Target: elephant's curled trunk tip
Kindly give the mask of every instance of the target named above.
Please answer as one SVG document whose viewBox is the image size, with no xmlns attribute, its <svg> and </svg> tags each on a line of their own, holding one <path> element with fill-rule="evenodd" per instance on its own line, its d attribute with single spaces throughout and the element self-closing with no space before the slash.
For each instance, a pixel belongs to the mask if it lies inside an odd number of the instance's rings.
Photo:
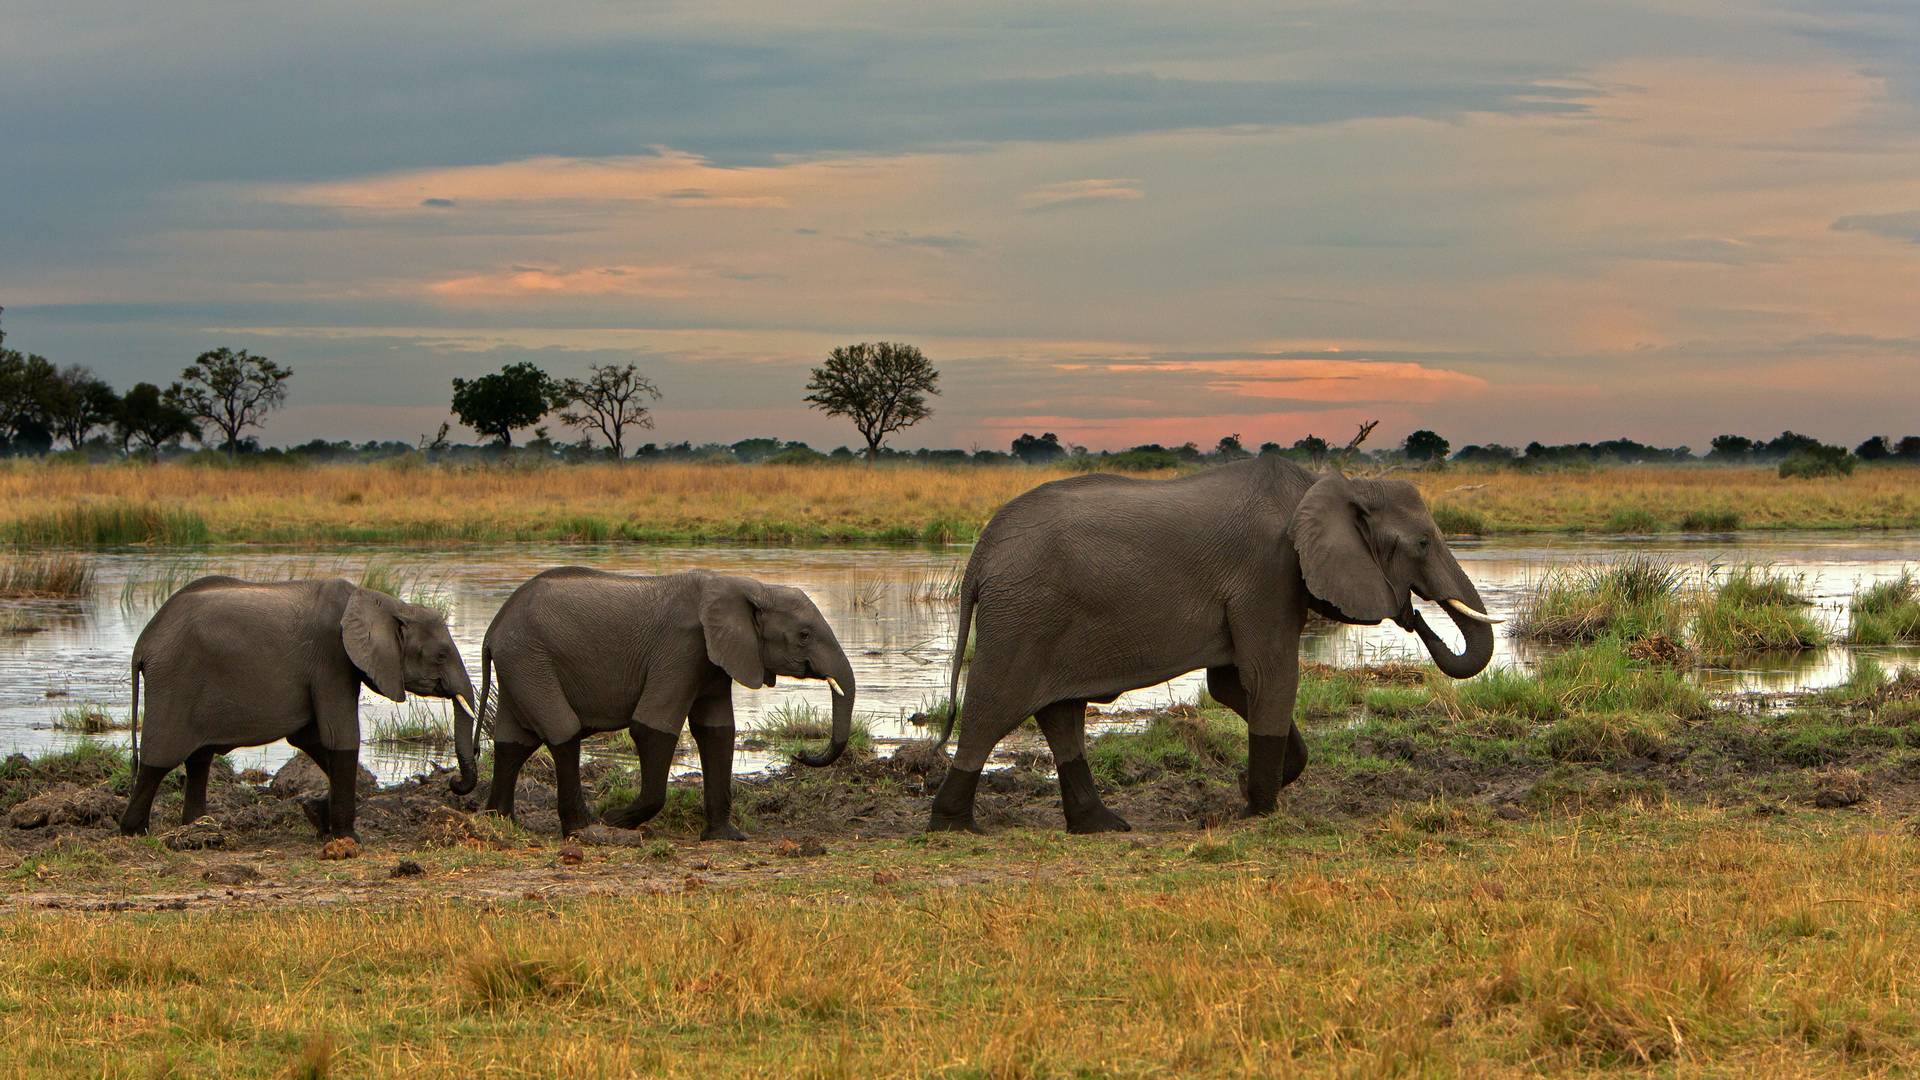
<svg viewBox="0 0 1920 1080">
<path fill-rule="evenodd" d="M 794 754 L 794 761 L 810 767 L 824 767 L 834 764 L 844 753 L 850 743 L 854 697 L 852 678 L 850 673 L 838 678 L 826 677 L 832 696 L 832 722 L 829 745 L 818 750 L 803 750 Z"/>
</svg>

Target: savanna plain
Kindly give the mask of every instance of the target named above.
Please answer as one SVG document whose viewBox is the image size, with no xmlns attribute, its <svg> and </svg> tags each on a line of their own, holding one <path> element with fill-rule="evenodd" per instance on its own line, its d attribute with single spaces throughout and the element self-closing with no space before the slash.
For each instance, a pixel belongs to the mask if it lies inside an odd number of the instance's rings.
<svg viewBox="0 0 1920 1080">
<path fill-rule="evenodd" d="M 1296 709 L 1313 759 L 1270 819 L 1241 821 L 1245 726 L 1211 699 L 1107 717 L 1088 749 L 1098 786 L 1135 833 L 1068 837 L 1043 740 L 1023 728 L 981 787 L 982 837 L 920 834 L 946 759 L 913 742 L 884 755 L 864 741 L 828 770 L 777 769 L 736 782 L 741 844 L 699 844 L 699 779 L 677 780 L 667 812 L 644 828 L 558 839 L 551 767 L 538 758 L 521 778 L 519 826 L 478 814 L 437 773 L 364 794 L 358 858 L 323 859 L 288 781 L 217 767 L 207 824 L 178 828 L 178 777 L 156 805 L 156 836 L 121 839 L 112 827 L 129 783 L 123 731 L 0 768 L 0 1075 L 1274 1075 L 1898 1075 L 1920 1069 L 1920 915 L 1920 679 L 1871 652 L 1920 642 L 1920 583 L 1909 577 L 1857 593 L 1843 641 L 1804 618 L 1795 583 L 1755 566 L 1700 579 L 1634 559 L 1544 578 L 1513 623 L 1545 656 L 1456 684 L 1424 665 L 1308 666 Z M 674 466 L 511 469 L 0 466 L 1 593 L 56 595 L 90 547 L 486 540 L 967 540 L 1007 497 L 1059 474 L 1038 469 Z M 1754 468 L 1410 473 L 1450 532 L 1920 528 L 1920 470 L 1882 468 L 1810 483 Z M 1759 698 L 1703 690 L 1692 669 L 1751 654 L 1858 648 L 1844 684 Z M 601 810 L 632 796 L 632 770 L 597 760 L 586 778 Z"/>
</svg>

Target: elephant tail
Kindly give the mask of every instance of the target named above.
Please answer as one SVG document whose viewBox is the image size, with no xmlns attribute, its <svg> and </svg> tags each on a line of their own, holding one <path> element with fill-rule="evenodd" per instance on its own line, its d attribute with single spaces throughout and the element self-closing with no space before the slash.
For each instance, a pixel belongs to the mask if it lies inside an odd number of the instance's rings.
<svg viewBox="0 0 1920 1080">
<path fill-rule="evenodd" d="M 131 765 L 136 774 L 140 764 L 139 747 L 140 698 L 143 667 L 143 659 L 136 653 L 132 660 L 130 673 L 131 685 L 131 707 L 129 717 L 131 748 Z"/>
<path fill-rule="evenodd" d="M 479 737 L 491 738 L 491 721 L 489 717 L 491 693 L 492 650 L 489 642 L 483 640 L 481 654 L 482 680 L 475 714 L 476 743 Z"/>
<path fill-rule="evenodd" d="M 944 750 L 950 738 L 956 722 L 960 703 L 960 680 L 970 634 L 970 625 L 978 588 L 975 559 L 970 558 L 961 584 L 957 636 L 951 662 L 948 708 L 936 749 Z"/>
</svg>

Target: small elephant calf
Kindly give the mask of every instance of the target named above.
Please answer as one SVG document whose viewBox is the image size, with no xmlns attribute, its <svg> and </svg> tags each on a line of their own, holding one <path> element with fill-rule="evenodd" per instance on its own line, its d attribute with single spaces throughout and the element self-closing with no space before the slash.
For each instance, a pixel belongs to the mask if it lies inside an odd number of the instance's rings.
<svg viewBox="0 0 1920 1080">
<path fill-rule="evenodd" d="M 214 755 L 284 739 L 314 759 L 330 778 L 330 792 L 320 816 L 323 837 L 353 837 L 359 740 L 358 699 L 362 683 L 395 702 L 409 693 L 455 699 L 456 750 L 462 775 L 450 783 L 457 794 L 469 793 L 476 784 L 471 682 L 444 620 L 439 613 L 339 579 L 256 583 L 215 575 L 190 582 L 166 601 L 143 630 L 132 653 L 132 695 L 137 776 L 120 831 L 132 835 L 148 830 L 152 801 L 165 775 L 184 761 L 187 773 L 183 823 L 203 815 L 209 768 Z M 139 727 L 141 682 L 149 694 L 143 739 Z"/>
<path fill-rule="evenodd" d="M 562 834 L 571 835 L 591 822 L 579 774 L 580 740 L 589 733 L 626 729 L 642 762 L 642 788 L 630 806 L 609 815 L 609 824 L 632 828 L 652 818 L 665 804 L 669 768 L 683 723 L 690 723 L 704 773 L 705 839 L 744 839 L 730 821 L 734 724 L 731 683 L 757 688 L 774 684 L 777 675 L 826 680 L 832 691 L 831 744 L 823 751 L 798 756 L 805 765 L 826 766 L 839 758 L 849 740 L 856 682 L 849 663 L 826 620 L 802 590 L 699 571 L 659 576 L 620 575 L 579 566 L 544 571 L 518 588 L 500 609 L 487 632 L 482 654 L 482 709 L 492 709 L 496 764 L 485 808 L 512 818 L 518 770 L 540 745 L 549 747 L 555 763 Z M 497 703 L 486 701 L 496 663 L 500 674 Z"/>
</svg>

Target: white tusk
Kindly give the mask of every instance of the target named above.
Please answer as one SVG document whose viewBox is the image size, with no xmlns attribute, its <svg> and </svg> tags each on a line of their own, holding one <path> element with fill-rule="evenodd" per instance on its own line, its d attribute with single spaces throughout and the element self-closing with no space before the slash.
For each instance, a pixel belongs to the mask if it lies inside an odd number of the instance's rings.
<svg viewBox="0 0 1920 1080">
<path fill-rule="evenodd" d="M 1450 598 L 1443 603 L 1451 609 L 1468 618 L 1481 622 L 1491 624 L 1498 624 L 1506 620 L 1494 617 L 1473 608 L 1458 598 Z"/>
<path fill-rule="evenodd" d="M 457 695 L 453 698 L 463 709 L 473 716 L 477 716 L 477 714 L 468 700 L 462 695 Z"/>
<path fill-rule="evenodd" d="M 844 691 L 838 682 L 829 675 L 825 680 L 834 694 L 840 696 L 844 696 Z"/>
</svg>

